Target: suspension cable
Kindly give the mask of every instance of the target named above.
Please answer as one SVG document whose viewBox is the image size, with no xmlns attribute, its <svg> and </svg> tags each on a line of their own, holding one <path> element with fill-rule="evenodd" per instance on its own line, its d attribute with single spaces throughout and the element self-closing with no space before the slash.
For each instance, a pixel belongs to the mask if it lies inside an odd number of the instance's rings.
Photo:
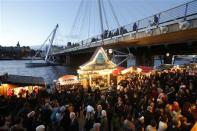
<svg viewBox="0 0 197 131">
<path fill-rule="evenodd" d="M 98 5 L 97 3 L 98 7 L 98 12 L 100 19 L 99 17 L 100 21 L 101 35 L 104 31 L 103 26 L 103 20 L 102 13 L 101 4 L 101 0 L 97 0 Z M 102 39 L 102 44 L 103 42 L 103 37 Z"/>
<path fill-rule="evenodd" d="M 88 25 L 88 39 L 90 35 L 91 20 L 91 16 L 92 12 L 91 14 L 92 10 L 92 3 L 90 2 L 89 8 L 89 12 L 88 23 L 89 27 Z"/>
<path fill-rule="evenodd" d="M 82 34 L 82 30 L 85 24 L 85 21 L 87 17 L 88 13 L 87 14 L 88 10 L 88 2 L 85 2 L 84 9 L 84 13 L 82 17 L 82 20 L 80 24 L 81 24 L 79 30 L 80 31 L 79 34 Z"/>
<path fill-rule="evenodd" d="M 120 24 L 117 17 L 114 9 L 112 4 L 110 0 L 107 0 L 109 4 L 111 10 L 114 18 L 118 27 L 120 27 Z"/>
<path fill-rule="evenodd" d="M 81 0 L 80 4 L 78 8 L 76 16 L 75 16 L 73 24 L 70 31 L 69 35 L 71 35 L 73 31 L 76 26 L 77 20 L 79 17 L 78 17 L 81 11 L 81 7 L 83 7 L 84 1 L 85 0 Z"/>
<path fill-rule="evenodd" d="M 75 39 L 79 40 L 81 28 L 82 24 L 83 18 L 85 7 L 85 2 L 84 0 L 83 6 L 81 8 L 77 21 L 75 28 L 73 31 L 73 34 L 71 34 L 77 37 Z"/>
<path fill-rule="evenodd" d="M 103 1 L 104 0 L 101 0 L 101 4 L 103 11 L 104 16 L 107 28 L 109 31 L 109 25 L 107 19 L 105 7 Z"/>
<path fill-rule="evenodd" d="M 92 31 L 94 35 L 96 31 L 95 27 L 96 29 L 95 25 L 96 26 L 95 22 L 96 24 L 96 16 L 95 18 L 96 14 L 96 11 L 94 9 L 93 20 L 93 31 Z M 93 8 L 95 8 L 95 4 L 93 4 Z"/>
</svg>

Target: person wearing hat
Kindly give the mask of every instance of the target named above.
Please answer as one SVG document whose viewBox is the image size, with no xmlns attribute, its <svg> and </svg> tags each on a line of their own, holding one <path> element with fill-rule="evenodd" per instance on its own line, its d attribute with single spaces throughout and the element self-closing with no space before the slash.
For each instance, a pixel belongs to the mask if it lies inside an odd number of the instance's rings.
<svg viewBox="0 0 197 131">
<path fill-rule="evenodd" d="M 90 105 L 88 105 L 85 109 L 86 113 L 85 111 L 85 122 L 84 127 L 85 131 L 89 131 L 93 128 L 94 120 L 93 121 L 94 117 L 94 108 Z"/>
<path fill-rule="evenodd" d="M 88 105 L 85 109 L 86 113 L 94 113 L 94 108 L 90 105 Z"/>
</svg>

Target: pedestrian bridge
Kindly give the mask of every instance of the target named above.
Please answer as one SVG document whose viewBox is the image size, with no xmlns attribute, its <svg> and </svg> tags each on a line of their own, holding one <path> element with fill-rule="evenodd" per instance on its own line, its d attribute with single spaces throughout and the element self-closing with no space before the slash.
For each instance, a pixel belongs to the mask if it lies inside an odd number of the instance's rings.
<svg viewBox="0 0 197 131">
<path fill-rule="evenodd" d="M 102 46 L 106 49 L 112 48 L 112 49 L 132 47 L 147 46 L 157 45 L 161 45 L 177 43 L 182 43 L 192 41 L 197 41 L 197 0 L 193 1 L 189 2 L 168 10 L 159 13 L 149 17 L 139 20 L 127 25 L 118 28 L 110 31 L 105 31 L 101 34 L 87 39 L 66 47 L 64 50 L 59 50 L 53 51 L 53 55 L 59 55 L 67 53 L 74 53 L 80 51 L 86 51 L 97 47 Z"/>
</svg>

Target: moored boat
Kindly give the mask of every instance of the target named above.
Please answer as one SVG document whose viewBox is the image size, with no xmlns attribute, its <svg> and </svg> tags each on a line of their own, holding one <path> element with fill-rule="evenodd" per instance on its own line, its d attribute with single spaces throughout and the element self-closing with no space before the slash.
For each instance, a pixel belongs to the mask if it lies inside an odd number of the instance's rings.
<svg viewBox="0 0 197 131">
<path fill-rule="evenodd" d="M 30 63 L 25 63 L 26 67 L 41 67 L 50 66 L 54 66 L 59 65 L 57 63 L 47 62 L 28 62 Z"/>
</svg>

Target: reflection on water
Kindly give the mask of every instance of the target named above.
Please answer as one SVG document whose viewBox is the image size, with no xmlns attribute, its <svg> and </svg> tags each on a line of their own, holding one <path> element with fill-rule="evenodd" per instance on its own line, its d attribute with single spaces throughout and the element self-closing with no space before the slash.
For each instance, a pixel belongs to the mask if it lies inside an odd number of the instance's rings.
<svg viewBox="0 0 197 131">
<path fill-rule="evenodd" d="M 27 63 L 30 61 L 26 60 L 2 60 L 4 61 L 0 61 L 0 74 L 5 73 L 13 74 L 17 75 L 34 76 L 43 77 L 48 85 L 52 83 L 54 79 L 58 79 L 61 76 L 67 74 L 76 74 L 76 69 L 75 69 L 71 67 L 61 66 L 50 66 L 46 67 L 30 68 L 25 67 L 25 63 Z M 41 62 L 40 60 L 36 62 Z"/>
</svg>

